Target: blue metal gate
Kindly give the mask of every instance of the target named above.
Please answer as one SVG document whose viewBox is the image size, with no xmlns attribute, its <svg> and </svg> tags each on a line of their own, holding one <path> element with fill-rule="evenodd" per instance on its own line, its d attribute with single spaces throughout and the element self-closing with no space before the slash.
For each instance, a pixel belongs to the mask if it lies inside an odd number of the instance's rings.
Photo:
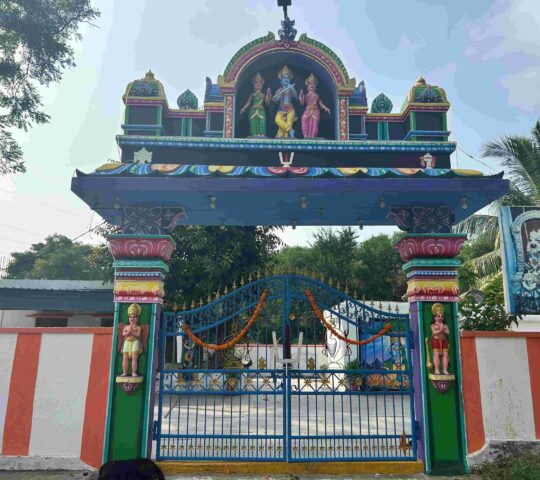
<svg viewBox="0 0 540 480">
<path fill-rule="evenodd" d="M 159 387 L 159 403 L 156 422 L 156 457 L 161 460 L 322 461 L 416 460 L 416 438 L 414 415 L 409 317 L 369 306 L 320 281 L 296 275 L 283 275 L 254 280 L 203 306 L 180 312 L 163 314 L 160 332 Z"/>
</svg>

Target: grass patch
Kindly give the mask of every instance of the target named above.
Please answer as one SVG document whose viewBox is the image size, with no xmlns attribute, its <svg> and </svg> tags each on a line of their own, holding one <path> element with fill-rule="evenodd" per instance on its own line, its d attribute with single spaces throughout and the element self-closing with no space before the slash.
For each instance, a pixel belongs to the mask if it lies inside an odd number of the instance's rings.
<svg viewBox="0 0 540 480">
<path fill-rule="evenodd" d="M 523 453 L 505 458 L 499 458 L 493 462 L 482 465 L 479 472 L 485 480 L 540 480 L 540 455 L 530 452 Z"/>
</svg>

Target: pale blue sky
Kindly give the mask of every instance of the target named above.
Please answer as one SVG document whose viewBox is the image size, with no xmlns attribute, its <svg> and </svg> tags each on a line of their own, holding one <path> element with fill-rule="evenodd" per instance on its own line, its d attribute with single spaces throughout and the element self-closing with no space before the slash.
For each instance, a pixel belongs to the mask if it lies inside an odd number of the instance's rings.
<svg viewBox="0 0 540 480">
<path fill-rule="evenodd" d="M 73 238 L 101 220 L 69 190 L 73 170 L 91 171 L 108 158 L 117 159 L 119 154 L 114 137 L 120 130 L 123 112 L 122 95 L 128 82 L 143 75 L 150 68 L 163 83 L 170 104 L 175 106 L 177 96 L 188 87 L 197 95 L 201 104 L 207 74 L 215 81 L 235 52 L 247 42 L 270 31 L 277 32 L 282 13 L 274 0 L 93 0 L 103 15 L 96 22 L 99 28 L 83 27 L 83 41 L 76 46 L 77 67 L 67 72 L 61 83 L 43 90 L 45 109 L 52 117 L 51 123 L 18 135 L 24 148 L 28 172 L 23 175 L 0 177 L 0 256 L 24 249 L 55 231 Z M 409 89 L 422 74 L 429 83 L 444 86 L 451 104 L 449 126 L 453 139 L 466 151 L 477 157 L 485 140 L 507 133 L 529 134 L 540 108 L 540 0 L 294 0 L 288 14 L 295 20 L 297 30 L 325 43 L 338 53 L 352 77 L 365 81 L 369 102 L 382 91 L 392 100 L 395 112 L 399 109 Z M 284 238 L 289 243 L 304 243 L 311 238 L 312 228 L 285 231 Z M 459 153 L 453 157 L 453 166 L 481 169 L 489 174 L 493 171 Z M 362 233 L 362 238 L 387 229 L 366 228 Z M 96 236 L 86 235 L 84 241 L 97 241 Z"/>
</svg>

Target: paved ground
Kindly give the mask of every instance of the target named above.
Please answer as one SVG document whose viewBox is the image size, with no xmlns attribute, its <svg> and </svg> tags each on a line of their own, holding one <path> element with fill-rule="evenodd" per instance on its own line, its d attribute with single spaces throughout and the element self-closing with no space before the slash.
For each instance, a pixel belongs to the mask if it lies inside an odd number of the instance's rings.
<svg viewBox="0 0 540 480">
<path fill-rule="evenodd" d="M 430 476 L 419 474 L 420 475 L 404 476 L 362 475 L 350 476 L 287 476 L 257 477 L 248 477 L 235 475 L 227 476 L 166 476 L 167 480 L 272 480 L 366 480 L 370 479 L 383 480 L 398 480 L 413 479 L 436 480 L 450 480 L 459 479 L 467 480 L 480 479 L 480 476 L 458 476 L 450 477 Z M 14 472 L 0 471 L 0 480 L 97 480 L 97 473 L 79 472 Z"/>
</svg>

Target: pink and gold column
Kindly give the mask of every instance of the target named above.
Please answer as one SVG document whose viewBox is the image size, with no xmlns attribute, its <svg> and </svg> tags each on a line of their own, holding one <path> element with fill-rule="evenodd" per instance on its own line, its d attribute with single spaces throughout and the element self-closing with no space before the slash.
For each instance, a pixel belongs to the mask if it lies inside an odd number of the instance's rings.
<svg viewBox="0 0 540 480">
<path fill-rule="evenodd" d="M 170 235 L 121 234 L 109 236 L 109 244 L 114 260 L 115 275 L 114 288 L 115 309 L 113 339 L 109 380 L 109 391 L 106 428 L 103 457 L 103 462 L 114 460 L 149 457 L 151 453 L 155 379 L 157 364 L 157 338 L 161 307 L 164 296 L 164 279 L 168 269 L 167 264 L 176 246 Z M 133 355 L 136 355 L 137 362 L 133 363 Z"/>
<path fill-rule="evenodd" d="M 461 380 L 457 307 L 459 292 L 456 271 L 461 262 L 456 257 L 466 239 L 466 235 L 449 233 L 409 233 L 395 245 L 405 263 L 403 269 L 407 273 L 408 285 L 407 295 L 410 306 L 410 315 L 414 336 L 413 351 L 415 406 L 418 441 L 418 457 L 425 462 L 426 472 L 436 474 L 458 474 L 466 472 L 466 452 Z"/>
</svg>

